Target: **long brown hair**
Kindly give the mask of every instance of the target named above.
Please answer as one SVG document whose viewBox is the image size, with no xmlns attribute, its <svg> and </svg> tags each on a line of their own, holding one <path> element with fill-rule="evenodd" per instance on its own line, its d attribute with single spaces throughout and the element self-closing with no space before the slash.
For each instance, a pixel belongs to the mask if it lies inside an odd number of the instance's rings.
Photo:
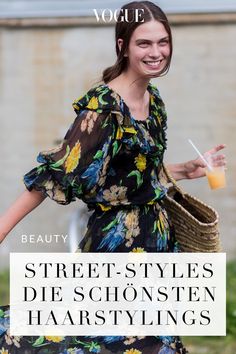
<svg viewBox="0 0 236 354">
<path fill-rule="evenodd" d="M 128 58 L 124 55 L 128 48 L 132 34 L 137 27 L 146 22 L 153 20 L 155 20 L 162 23 L 169 36 L 170 50 L 170 54 L 169 59 L 166 65 L 161 72 L 159 76 L 161 76 L 167 73 L 169 69 L 172 55 L 172 36 L 170 26 L 167 18 L 164 12 L 156 5 L 152 2 L 148 1 L 134 1 L 127 4 L 122 7 L 117 20 L 115 30 L 116 49 L 117 59 L 114 65 L 105 69 L 102 74 L 102 80 L 106 83 L 112 80 L 121 74 L 127 68 L 128 64 Z M 127 13 L 133 13 L 135 9 L 143 9 L 142 18 L 142 22 L 140 21 L 134 22 L 136 21 L 121 21 L 122 11 L 128 9 Z M 121 50 L 119 49 L 118 42 L 119 38 L 123 39 L 123 44 Z"/>
</svg>

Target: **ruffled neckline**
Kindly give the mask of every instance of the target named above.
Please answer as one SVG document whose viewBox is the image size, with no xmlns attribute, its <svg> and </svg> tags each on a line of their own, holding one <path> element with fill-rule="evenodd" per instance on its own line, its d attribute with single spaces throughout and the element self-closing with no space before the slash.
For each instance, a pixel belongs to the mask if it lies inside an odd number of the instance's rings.
<svg viewBox="0 0 236 354">
<path fill-rule="evenodd" d="M 114 90 L 105 83 L 100 84 L 92 88 L 83 96 L 81 96 L 73 102 L 73 108 L 77 114 L 82 110 L 87 109 L 95 111 L 98 113 L 109 112 L 120 113 L 124 116 L 128 116 L 133 123 L 146 125 L 149 121 L 153 119 L 154 113 L 157 109 L 158 104 L 163 104 L 158 90 L 153 84 L 149 82 L 147 89 L 150 95 L 149 108 L 149 116 L 144 120 L 139 120 L 134 118 L 131 114 L 130 110 L 128 106 L 122 97 Z"/>
</svg>

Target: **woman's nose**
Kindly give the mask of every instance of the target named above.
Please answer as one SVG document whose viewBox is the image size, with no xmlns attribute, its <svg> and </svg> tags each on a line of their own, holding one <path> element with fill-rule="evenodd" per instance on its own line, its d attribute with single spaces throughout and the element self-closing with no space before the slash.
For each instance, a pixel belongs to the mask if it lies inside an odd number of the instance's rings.
<svg viewBox="0 0 236 354">
<path fill-rule="evenodd" d="M 158 46 L 159 45 L 155 45 L 151 46 L 151 48 L 149 54 L 150 56 L 156 58 L 160 57 L 161 53 L 160 54 L 160 50 Z"/>
</svg>

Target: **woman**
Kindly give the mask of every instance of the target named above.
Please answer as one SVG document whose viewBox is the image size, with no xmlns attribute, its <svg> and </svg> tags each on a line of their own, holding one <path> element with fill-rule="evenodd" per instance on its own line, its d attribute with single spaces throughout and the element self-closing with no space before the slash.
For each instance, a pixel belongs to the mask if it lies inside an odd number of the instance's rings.
<svg viewBox="0 0 236 354">
<path fill-rule="evenodd" d="M 23 177 L 27 189 L 22 195 L 0 219 L 0 239 L 4 238 L 21 219 L 36 207 L 48 196 L 58 203 L 66 205 L 78 198 L 82 199 L 93 212 L 88 222 L 87 231 L 77 251 L 88 252 L 180 252 L 179 246 L 175 239 L 173 227 L 162 202 L 168 190 L 159 182 L 159 174 L 162 167 L 163 155 L 166 148 L 166 113 L 159 92 L 155 86 L 150 83 L 150 79 L 161 76 L 169 70 L 172 52 L 172 41 L 171 32 L 166 16 L 159 7 L 148 1 L 125 4 L 122 9 L 127 9 L 131 20 L 134 9 L 143 9 L 143 15 L 139 22 L 126 21 L 120 22 L 120 15 L 116 25 L 116 44 L 117 60 L 115 64 L 103 72 L 103 84 L 98 84 L 73 103 L 77 117 L 65 136 L 63 143 L 58 148 L 39 153 L 38 161 L 42 164 L 32 170 Z M 178 337 L 163 336 L 143 337 L 134 336 L 74 337 L 44 337 L 39 339 L 31 337 L 13 338 L 8 335 L 6 320 L 8 308 L 4 307 L 1 314 L 2 326 L 2 350 L 12 353 L 23 353 L 26 348 L 31 353 L 83 353 L 156 354 L 187 353 Z M 200 159 L 167 166 L 176 180 L 197 178 L 205 176 L 204 164 Z M 216 158 L 217 165 L 225 165 L 225 156 L 220 154 Z M 219 145 L 205 154 L 211 154 L 223 149 L 226 145 Z"/>
</svg>

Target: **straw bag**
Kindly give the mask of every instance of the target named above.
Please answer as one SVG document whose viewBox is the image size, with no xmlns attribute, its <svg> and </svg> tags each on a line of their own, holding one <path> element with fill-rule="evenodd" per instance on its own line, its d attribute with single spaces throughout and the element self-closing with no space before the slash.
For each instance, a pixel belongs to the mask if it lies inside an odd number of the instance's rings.
<svg viewBox="0 0 236 354">
<path fill-rule="evenodd" d="M 221 252 L 221 247 L 218 226 L 219 217 L 217 212 L 213 208 L 187 193 L 182 190 L 170 174 L 165 165 L 164 164 L 160 174 L 160 180 L 164 180 L 171 183 L 171 186 L 169 187 L 167 196 L 163 200 L 164 206 L 170 216 L 173 225 L 175 229 L 176 237 L 182 252 Z"/>
</svg>

